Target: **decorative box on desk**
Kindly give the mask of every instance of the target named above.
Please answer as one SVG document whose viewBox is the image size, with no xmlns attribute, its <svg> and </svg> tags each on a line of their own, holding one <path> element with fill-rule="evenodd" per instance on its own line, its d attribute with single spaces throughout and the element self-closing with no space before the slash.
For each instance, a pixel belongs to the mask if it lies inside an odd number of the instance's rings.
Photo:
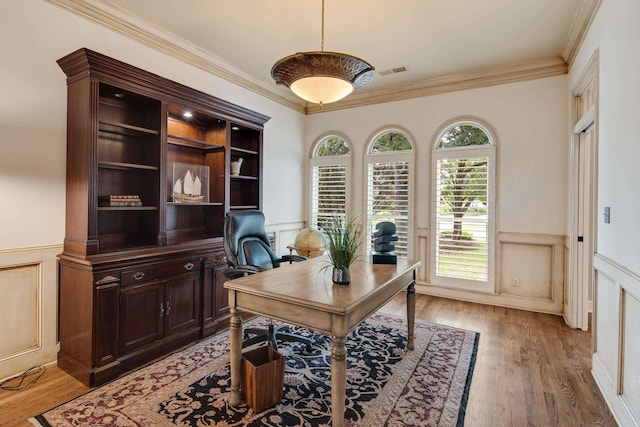
<svg viewBox="0 0 640 427">
<path fill-rule="evenodd" d="M 179 203 L 209 203 L 209 167 L 202 165 L 174 162 L 171 165 L 172 176 L 170 189 L 171 193 L 171 201 Z"/>
</svg>

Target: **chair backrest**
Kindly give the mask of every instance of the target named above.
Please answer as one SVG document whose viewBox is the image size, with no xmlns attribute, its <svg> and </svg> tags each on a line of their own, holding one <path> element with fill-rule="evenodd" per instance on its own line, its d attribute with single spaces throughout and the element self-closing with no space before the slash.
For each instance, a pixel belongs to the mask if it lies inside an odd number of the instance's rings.
<svg viewBox="0 0 640 427">
<path fill-rule="evenodd" d="M 263 212 L 256 210 L 245 210 L 247 211 L 230 212 L 226 213 L 225 217 L 224 236 L 224 249 L 228 264 L 231 268 L 248 265 L 270 269 L 279 267 L 279 260 L 271 248 L 270 242 L 265 230 L 265 218 Z"/>
</svg>

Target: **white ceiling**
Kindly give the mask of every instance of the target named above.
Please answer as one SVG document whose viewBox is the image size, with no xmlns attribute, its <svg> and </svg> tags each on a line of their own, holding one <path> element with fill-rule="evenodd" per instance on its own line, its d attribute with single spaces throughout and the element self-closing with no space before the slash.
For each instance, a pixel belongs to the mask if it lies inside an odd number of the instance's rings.
<svg viewBox="0 0 640 427">
<path fill-rule="evenodd" d="M 462 76 L 483 70 L 495 73 L 521 63 L 543 63 L 552 59 L 563 64 L 565 71 L 590 15 L 584 12 L 585 3 L 595 4 L 598 0 L 325 0 L 325 50 L 343 52 L 365 59 L 377 69 L 373 82 L 356 92 L 363 100 L 367 94 L 389 94 L 452 76 Z M 271 68 L 278 59 L 296 52 L 320 50 L 321 28 L 321 0 L 49 0 L 78 12 L 80 3 L 98 10 L 90 17 L 99 21 L 110 21 L 111 28 L 136 28 L 137 33 L 147 32 L 206 60 L 262 93 L 268 93 L 289 103 L 304 104 L 284 88 L 276 86 L 270 75 Z M 409 71 L 381 76 L 381 71 L 404 66 Z"/>
</svg>

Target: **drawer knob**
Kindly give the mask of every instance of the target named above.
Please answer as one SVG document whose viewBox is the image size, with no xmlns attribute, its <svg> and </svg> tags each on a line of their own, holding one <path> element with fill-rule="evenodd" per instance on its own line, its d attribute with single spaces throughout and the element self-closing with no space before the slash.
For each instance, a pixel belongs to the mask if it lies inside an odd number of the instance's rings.
<svg viewBox="0 0 640 427">
<path fill-rule="evenodd" d="M 189 271 L 192 270 L 195 265 L 191 262 L 189 262 L 184 265 L 185 270 Z"/>
<path fill-rule="evenodd" d="M 140 280 L 145 276 L 144 272 L 139 272 L 141 271 L 134 273 L 132 277 L 136 280 Z"/>
</svg>

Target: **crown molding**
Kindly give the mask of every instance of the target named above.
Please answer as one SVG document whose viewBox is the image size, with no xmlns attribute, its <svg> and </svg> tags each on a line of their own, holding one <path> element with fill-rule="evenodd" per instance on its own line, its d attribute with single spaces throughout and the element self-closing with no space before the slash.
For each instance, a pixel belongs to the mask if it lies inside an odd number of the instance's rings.
<svg viewBox="0 0 640 427">
<path fill-rule="evenodd" d="M 418 82 L 358 93 L 353 93 L 345 99 L 331 104 L 323 105 L 322 110 L 318 105 L 308 104 L 293 95 L 285 96 L 276 92 L 274 88 L 242 72 L 220 58 L 173 34 L 135 18 L 122 9 L 103 0 L 45 0 L 51 3 L 115 31 L 158 51 L 201 69 L 303 114 L 312 114 L 427 96 L 456 91 L 548 77 L 567 73 L 568 67 L 565 57 L 573 58 L 602 0 L 584 0 L 578 10 L 562 57 L 557 57 L 489 68 L 482 70 L 432 78 Z"/>
<path fill-rule="evenodd" d="M 468 89 L 478 88 L 567 74 L 567 65 L 562 57 L 554 57 L 539 60 L 488 68 L 481 70 L 433 78 L 414 83 L 396 86 L 379 90 L 352 94 L 343 100 L 323 106 L 321 110 L 318 105 L 307 105 L 306 114 L 311 114 L 332 111 L 360 106 L 396 101 L 427 96 Z"/>
<path fill-rule="evenodd" d="M 220 58 L 173 34 L 135 18 L 128 14 L 123 9 L 100 0 L 45 0 L 51 3 L 104 26 L 156 50 L 199 68 L 299 112 L 304 113 L 305 109 L 304 101 L 300 102 L 293 95 L 289 98 L 274 92 L 272 88 L 240 71 Z"/>
<path fill-rule="evenodd" d="M 584 0 L 579 2 L 579 6 L 575 13 L 573 21 L 568 33 L 565 45 L 562 52 L 562 56 L 568 64 L 569 68 L 571 68 L 576 55 L 583 42 L 590 27 L 593 22 L 603 0 Z"/>
</svg>

